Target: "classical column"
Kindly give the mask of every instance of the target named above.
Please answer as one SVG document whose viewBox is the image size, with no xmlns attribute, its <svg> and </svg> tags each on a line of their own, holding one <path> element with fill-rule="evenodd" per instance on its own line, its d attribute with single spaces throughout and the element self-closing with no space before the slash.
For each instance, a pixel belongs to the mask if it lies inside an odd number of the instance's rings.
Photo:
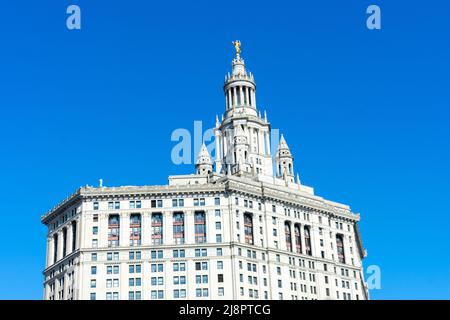
<svg viewBox="0 0 450 320">
<path fill-rule="evenodd" d="M 54 243 L 53 236 L 48 236 L 47 241 L 47 256 L 46 266 L 48 267 L 52 265 L 53 263 L 54 247 Z"/>
<path fill-rule="evenodd" d="M 163 212 L 163 244 L 165 244 L 169 245 L 173 244 L 173 213 L 170 211 L 167 211 Z"/>
<path fill-rule="evenodd" d="M 237 92 L 236 87 L 232 87 L 231 89 L 233 90 L 233 106 L 237 106 Z"/>
<path fill-rule="evenodd" d="M 74 251 L 72 251 L 72 247 L 73 231 L 72 224 L 69 224 L 69 225 L 66 230 L 66 255 L 68 255 Z"/>
<path fill-rule="evenodd" d="M 217 129 L 215 129 L 215 143 L 216 147 L 215 151 L 216 155 L 215 163 L 216 167 L 215 166 L 216 173 L 220 173 L 221 169 L 222 152 L 221 151 L 221 143 L 220 145 L 221 140 L 220 131 Z"/>
<path fill-rule="evenodd" d="M 62 230 L 61 230 L 59 231 L 58 232 L 58 246 L 57 259 L 58 261 L 63 258 L 63 242 L 64 242 Z"/>
<path fill-rule="evenodd" d="M 98 241 L 99 247 L 107 247 L 108 245 L 108 231 L 109 233 L 108 226 L 108 214 L 104 213 L 100 214 L 99 215 L 99 223 L 98 221 L 99 228 L 98 233 L 99 231 L 98 237 Z"/>
<path fill-rule="evenodd" d="M 151 243 L 151 213 L 147 212 L 143 212 L 142 215 L 141 234 L 141 241 L 142 245 L 150 245 Z"/>
<path fill-rule="evenodd" d="M 304 236 L 305 235 L 304 226 L 301 224 L 299 224 L 300 236 L 301 248 L 301 252 L 302 254 L 306 254 L 306 244 Z"/>
<path fill-rule="evenodd" d="M 268 136 L 268 132 L 266 131 L 263 132 L 263 137 L 264 153 L 266 156 L 270 156 L 270 144 Z"/>
<path fill-rule="evenodd" d="M 256 109 L 256 97 L 255 90 L 251 90 L 252 100 L 253 105 Z"/>
<path fill-rule="evenodd" d="M 130 244 L 130 215 L 129 213 L 125 213 L 121 212 L 123 213 L 119 213 L 120 217 L 120 229 L 119 246 L 129 246 Z"/>
<path fill-rule="evenodd" d="M 194 215 L 194 211 L 190 210 L 189 210 L 185 212 L 185 243 L 188 244 L 194 244 L 195 242 L 195 232 Z"/>
<path fill-rule="evenodd" d="M 294 254 L 296 252 L 295 241 L 295 230 L 293 221 L 290 221 L 289 224 L 290 235 L 291 249 Z"/>
<path fill-rule="evenodd" d="M 311 255 L 313 256 L 317 256 L 316 249 L 315 241 L 316 237 L 314 233 L 315 233 L 315 229 L 311 224 L 309 227 L 310 235 L 311 251 Z"/>
<path fill-rule="evenodd" d="M 245 92 L 247 105 L 250 106 L 249 92 L 250 88 L 249 87 L 245 87 Z"/>
</svg>

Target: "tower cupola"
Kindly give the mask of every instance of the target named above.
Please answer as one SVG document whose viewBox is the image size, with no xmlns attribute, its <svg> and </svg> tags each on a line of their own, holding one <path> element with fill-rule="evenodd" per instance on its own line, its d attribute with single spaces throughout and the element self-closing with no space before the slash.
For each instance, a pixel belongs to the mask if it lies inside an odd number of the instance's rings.
<svg viewBox="0 0 450 320">
<path fill-rule="evenodd" d="M 247 72 L 244 59 L 241 56 L 241 42 L 237 40 L 232 43 L 234 44 L 236 51 L 236 55 L 232 62 L 232 72 L 227 74 L 225 78 L 224 88 L 224 92 L 226 100 L 226 116 L 230 116 L 236 114 L 248 114 L 257 116 L 256 105 L 256 86 L 253 75 Z"/>
</svg>

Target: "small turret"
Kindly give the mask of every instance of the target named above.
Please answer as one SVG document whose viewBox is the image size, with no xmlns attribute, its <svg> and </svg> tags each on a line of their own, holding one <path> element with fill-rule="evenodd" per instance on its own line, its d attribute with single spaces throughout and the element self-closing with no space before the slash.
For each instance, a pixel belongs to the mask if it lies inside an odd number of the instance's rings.
<svg viewBox="0 0 450 320">
<path fill-rule="evenodd" d="M 294 182 L 294 174 L 293 161 L 293 157 L 289 148 L 283 135 L 281 135 L 279 146 L 276 156 L 277 172 L 277 177 L 286 179 L 291 182 Z"/>
<path fill-rule="evenodd" d="M 213 167 L 212 165 L 212 161 L 209 153 L 204 143 L 203 142 L 201 149 L 201 150 L 198 155 L 196 163 L 196 174 L 201 175 L 208 175 L 213 172 L 212 171 Z"/>
</svg>

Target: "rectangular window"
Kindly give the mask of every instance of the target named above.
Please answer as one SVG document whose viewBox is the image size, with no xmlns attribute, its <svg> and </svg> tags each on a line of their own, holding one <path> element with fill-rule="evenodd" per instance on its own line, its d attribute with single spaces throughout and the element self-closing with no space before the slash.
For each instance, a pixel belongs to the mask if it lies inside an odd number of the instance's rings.
<svg viewBox="0 0 450 320">
<path fill-rule="evenodd" d="M 94 202 L 93 205 L 93 210 L 99 210 L 99 203 L 98 202 Z"/>
<path fill-rule="evenodd" d="M 163 218 L 161 213 L 153 213 L 152 216 L 151 226 L 152 236 L 151 234 L 152 240 L 152 245 L 159 245 L 163 244 Z"/>
<path fill-rule="evenodd" d="M 95 266 L 91 266 L 91 273 L 92 275 L 96 275 L 97 273 L 97 267 Z"/>
<path fill-rule="evenodd" d="M 195 243 L 199 244 L 201 243 L 205 243 L 206 241 L 206 228 L 205 213 L 203 212 L 195 212 L 194 216 L 195 238 Z"/>
</svg>

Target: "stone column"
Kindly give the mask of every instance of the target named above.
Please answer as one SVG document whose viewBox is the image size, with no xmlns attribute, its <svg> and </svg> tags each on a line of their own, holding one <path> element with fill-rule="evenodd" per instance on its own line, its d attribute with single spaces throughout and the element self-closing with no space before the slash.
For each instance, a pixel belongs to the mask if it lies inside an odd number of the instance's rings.
<svg viewBox="0 0 450 320">
<path fill-rule="evenodd" d="M 231 89 L 233 90 L 233 106 L 237 106 L 237 92 L 236 87 L 232 87 Z"/>
<path fill-rule="evenodd" d="M 271 155 L 270 150 L 270 144 L 269 133 L 266 131 L 264 131 L 264 151 L 265 155 L 269 156 Z"/>
<path fill-rule="evenodd" d="M 173 213 L 170 211 L 167 211 L 163 212 L 163 244 L 170 245 L 174 243 L 173 240 Z"/>
<path fill-rule="evenodd" d="M 108 226 L 108 214 L 104 213 L 100 214 L 99 215 L 99 223 L 98 221 L 99 230 L 98 239 L 99 247 L 107 247 L 108 245 L 108 231 L 109 233 Z"/>
<path fill-rule="evenodd" d="M 245 87 L 245 92 L 247 105 L 250 106 L 250 102 L 249 95 L 250 97 L 249 92 L 250 88 L 249 87 Z"/>
<path fill-rule="evenodd" d="M 142 245 L 150 245 L 151 243 L 151 213 L 147 212 L 143 212 L 145 213 L 142 213 L 141 236 L 141 241 Z"/>
<path fill-rule="evenodd" d="M 54 243 L 53 236 L 48 236 L 47 241 L 47 253 L 46 266 L 48 267 L 52 265 L 53 263 L 54 245 Z"/>
<path fill-rule="evenodd" d="M 251 90 L 252 100 L 253 105 L 256 109 L 256 97 L 255 90 Z"/>
<path fill-rule="evenodd" d="M 121 212 L 123 213 L 119 213 L 120 217 L 120 230 L 119 235 L 120 233 L 119 240 L 119 246 L 129 246 L 130 244 L 130 215 L 129 213 L 125 213 Z"/>
<path fill-rule="evenodd" d="M 315 233 L 315 228 L 311 225 L 310 224 L 309 231 L 310 229 L 310 234 L 311 250 L 312 256 L 318 256 L 317 252 L 316 251 L 316 245 L 315 243 L 316 237 L 314 233 Z"/>
<path fill-rule="evenodd" d="M 68 255 L 73 252 L 72 247 L 73 231 L 72 224 L 69 224 L 66 230 L 67 230 L 66 237 L 66 255 Z"/>
<path fill-rule="evenodd" d="M 188 244 L 194 244 L 195 242 L 195 237 L 194 216 L 194 212 L 195 211 L 189 210 L 185 212 L 185 243 Z"/>
<path fill-rule="evenodd" d="M 64 242 L 62 230 L 61 230 L 59 231 L 58 232 L 58 246 L 57 259 L 58 261 L 63 258 L 63 240 Z"/>
<path fill-rule="evenodd" d="M 300 232 L 301 249 L 301 253 L 304 254 L 306 254 L 306 244 L 304 236 L 305 235 L 304 226 L 301 224 L 299 224 Z"/>
</svg>

